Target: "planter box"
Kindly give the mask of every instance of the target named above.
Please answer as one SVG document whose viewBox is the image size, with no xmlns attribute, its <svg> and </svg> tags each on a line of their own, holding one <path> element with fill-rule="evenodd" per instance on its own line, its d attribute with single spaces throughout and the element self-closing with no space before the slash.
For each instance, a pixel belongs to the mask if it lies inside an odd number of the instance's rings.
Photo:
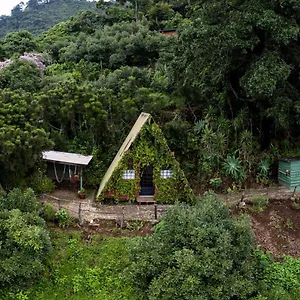
<svg viewBox="0 0 300 300">
<path fill-rule="evenodd" d="M 86 195 L 84 194 L 79 194 L 79 198 L 81 199 L 85 199 Z"/>
<path fill-rule="evenodd" d="M 104 193 L 104 197 L 108 199 L 112 198 L 114 197 L 115 193 L 114 191 L 105 191 Z M 119 200 L 123 200 L 124 201 L 129 200 L 129 195 L 120 195 L 119 198 Z"/>
</svg>

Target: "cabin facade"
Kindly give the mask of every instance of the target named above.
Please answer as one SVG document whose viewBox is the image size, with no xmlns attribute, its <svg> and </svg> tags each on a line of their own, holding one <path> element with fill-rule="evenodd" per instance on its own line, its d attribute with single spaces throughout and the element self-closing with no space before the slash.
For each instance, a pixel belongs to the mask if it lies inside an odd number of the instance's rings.
<svg viewBox="0 0 300 300">
<path fill-rule="evenodd" d="M 192 191 L 182 170 L 174 155 L 170 150 L 160 128 L 153 120 L 149 113 L 141 113 L 139 117 L 112 162 L 101 182 L 97 195 L 97 200 L 103 200 L 112 198 L 117 201 L 122 200 L 129 200 L 133 202 L 147 202 L 147 199 L 153 199 L 153 202 L 166 203 L 173 203 L 176 201 L 189 201 L 192 195 Z"/>
</svg>

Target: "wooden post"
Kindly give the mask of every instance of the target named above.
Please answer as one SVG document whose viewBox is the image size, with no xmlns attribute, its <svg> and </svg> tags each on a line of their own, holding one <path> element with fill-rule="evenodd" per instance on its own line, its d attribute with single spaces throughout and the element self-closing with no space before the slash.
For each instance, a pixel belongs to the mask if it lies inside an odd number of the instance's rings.
<svg viewBox="0 0 300 300">
<path fill-rule="evenodd" d="M 58 200 L 58 210 L 62 209 L 61 208 L 61 203 L 59 198 Z"/>
<path fill-rule="evenodd" d="M 294 188 L 294 190 L 292 196 L 293 198 L 295 196 L 296 190 L 298 186 L 296 185 Z"/>
<path fill-rule="evenodd" d="M 157 204 L 154 204 L 154 212 L 155 220 L 157 220 Z"/>
<path fill-rule="evenodd" d="M 80 175 L 80 190 L 82 190 L 83 186 L 83 171 L 81 166 Z"/>
<path fill-rule="evenodd" d="M 241 198 L 240 202 L 243 202 L 244 198 L 244 194 L 243 192 Z"/>
<path fill-rule="evenodd" d="M 80 201 L 78 211 L 79 224 L 81 225 L 82 224 L 81 211 L 81 207 L 82 203 Z"/>
<path fill-rule="evenodd" d="M 123 229 L 124 221 L 124 207 L 122 207 L 122 212 L 121 225 L 121 229 Z"/>
<path fill-rule="evenodd" d="M 41 203 L 42 207 L 41 208 L 39 211 L 39 215 L 43 217 L 44 215 L 45 206 L 44 208 L 45 203 L 44 198 L 44 194 L 42 197 L 42 202 Z"/>
<path fill-rule="evenodd" d="M 138 23 L 138 0 L 136 0 L 135 3 L 135 13 L 136 23 Z"/>
</svg>

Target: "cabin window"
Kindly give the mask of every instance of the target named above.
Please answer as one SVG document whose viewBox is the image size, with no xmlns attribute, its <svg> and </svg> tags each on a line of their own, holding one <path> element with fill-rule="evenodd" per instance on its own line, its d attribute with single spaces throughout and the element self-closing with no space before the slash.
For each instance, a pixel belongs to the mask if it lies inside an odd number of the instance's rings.
<svg viewBox="0 0 300 300">
<path fill-rule="evenodd" d="M 173 178 L 173 173 L 172 171 L 167 169 L 168 170 L 161 170 L 161 178 L 165 179 L 169 178 Z"/>
<path fill-rule="evenodd" d="M 126 180 L 136 179 L 135 178 L 135 170 L 129 169 L 130 170 L 125 170 L 123 174 L 123 177 L 122 178 Z"/>
</svg>

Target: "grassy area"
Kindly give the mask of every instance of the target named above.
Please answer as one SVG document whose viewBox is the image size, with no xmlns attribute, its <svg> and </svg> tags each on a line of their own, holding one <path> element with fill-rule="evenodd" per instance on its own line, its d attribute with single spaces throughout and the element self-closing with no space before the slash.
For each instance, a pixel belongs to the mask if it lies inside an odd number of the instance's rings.
<svg viewBox="0 0 300 300">
<path fill-rule="evenodd" d="M 135 239 L 123 238 L 104 238 L 98 235 L 93 236 L 87 240 L 83 240 L 80 232 L 72 231 L 67 233 L 57 229 L 52 232 L 53 253 L 48 263 L 48 270 L 36 285 L 25 292 L 20 292 L 18 295 L 14 294 L 13 299 L 47 300 L 52 299 L 89 299 L 116 300 L 120 299 L 133 300 L 137 299 L 127 278 L 125 270 L 129 263 L 129 254 L 128 249 L 135 243 Z"/>
</svg>

